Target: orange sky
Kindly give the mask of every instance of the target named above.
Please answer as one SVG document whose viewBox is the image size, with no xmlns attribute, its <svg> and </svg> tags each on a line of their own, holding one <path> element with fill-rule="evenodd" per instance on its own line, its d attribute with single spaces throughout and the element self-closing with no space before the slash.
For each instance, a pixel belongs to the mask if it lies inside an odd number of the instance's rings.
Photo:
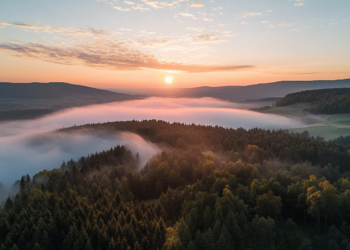
<svg viewBox="0 0 350 250">
<path fill-rule="evenodd" d="M 238 85 L 247 85 L 259 83 L 264 83 L 282 80 L 329 80 L 350 78 L 350 74 L 344 68 L 344 73 L 335 70 L 331 68 L 324 72 L 315 74 L 297 74 L 288 72 L 290 69 L 280 69 L 279 73 L 271 72 L 259 69 L 234 72 L 185 73 L 171 73 L 148 69 L 132 71 L 119 71 L 104 69 L 99 69 L 76 65 L 61 65 L 43 62 L 31 59 L 24 59 L 8 56 L 1 57 L 0 63 L 4 58 L 7 63 L 2 65 L 1 76 L 1 81 L 18 82 L 52 82 L 59 81 L 100 88 L 161 88 L 211 86 Z M 172 84 L 166 84 L 164 78 L 169 75 L 173 76 L 174 80 Z"/>
<path fill-rule="evenodd" d="M 169 0 L 157 1 L 143 0 L 110 2 L 102 0 L 90 1 L 82 5 L 78 1 L 62 0 L 53 4 L 49 2 L 19 0 L 17 1 L 1 1 L 0 6 L 0 81 L 17 82 L 65 82 L 101 88 L 162 88 L 233 85 L 245 85 L 285 80 L 329 80 L 350 78 L 350 34 L 348 30 L 350 19 L 350 1 L 339 2 L 302 0 L 283 1 L 279 0 L 263 1 L 259 0 L 243 1 L 231 0 L 211 1 Z M 170 74 L 174 79 L 173 84 L 166 84 L 164 78 Z"/>
</svg>

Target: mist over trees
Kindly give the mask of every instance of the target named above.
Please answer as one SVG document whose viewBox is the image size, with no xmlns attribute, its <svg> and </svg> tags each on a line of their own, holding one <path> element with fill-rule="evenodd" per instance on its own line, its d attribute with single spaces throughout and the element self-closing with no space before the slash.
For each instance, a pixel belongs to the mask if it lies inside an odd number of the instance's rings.
<svg viewBox="0 0 350 250">
<path fill-rule="evenodd" d="M 219 127 L 178 124 L 152 120 L 143 122 L 133 121 L 88 125 L 61 130 L 62 133 L 83 129 L 134 132 L 153 142 L 163 146 L 164 150 L 155 156 L 138 172 L 138 155 L 134 156 L 125 146 L 118 146 L 109 150 L 65 162 L 57 169 L 50 171 L 45 170 L 33 176 L 23 176 L 19 182 L 20 191 L 14 196 L 7 199 L 0 213 L 0 249 L 154 249 L 180 250 L 185 249 L 343 249 L 350 249 L 350 197 L 349 166 L 350 154 L 346 146 L 307 137 L 292 135 L 282 131 L 231 129 Z"/>
</svg>

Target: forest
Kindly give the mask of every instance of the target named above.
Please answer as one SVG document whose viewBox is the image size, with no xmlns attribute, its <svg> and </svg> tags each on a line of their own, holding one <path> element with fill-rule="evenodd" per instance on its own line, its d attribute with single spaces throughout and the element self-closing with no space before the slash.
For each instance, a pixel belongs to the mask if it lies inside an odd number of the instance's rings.
<svg viewBox="0 0 350 250">
<path fill-rule="evenodd" d="M 152 249 L 176 250 L 225 249 L 262 250 L 268 249 L 303 250 L 319 249 L 336 250 L 350 249 L 350 151 L 348 146 L 303 135 L 296 136 L 281 130 L 237 129 L 189 124 L 171 123 L 153 120 L 140 121 L 112 122 L 100 124 L 90 124 L 61 129 L 59 133 L 74 133 L 81 130 L 94 132 L 103 131 L 114 133 L 125 131 L 135 133 L 160 146 L 163 151 L 152 157 L 145 166 L 140 166 L 140 155 L 121 145 L 102 152 L 87 155 L 75 160 L 69 160 L 51 171 L 44 170 L 33 176 L 23 176 L 18 182 L 20 188 L 17 194 L 7 198 L 0 212 L 0 250 L 9 249 L 43 250 L 48 249 L 98 250 L 109 249 L 127 250 Z"/>
<path fill-rule="evenodd" d="M 277 101 L 276 105 L 277 107 L 286 106 L 298 103 L 309 103 L 314 104 L 314 106 L 306 110 L 312 113 L 317 114 L 337 114 L 350 113 L 350 88 L 336 88 L 332 89 L 327 89 L 311 90 L 294 93 L 286 95 L 283 99 Z"/>
<path fill-rule="evenodd" d="M 350 136 L 341 136 L 333 140 L 331 141 L 338 144 L 341 144 L 349 147 L 350 145 Z"/>
</svg>

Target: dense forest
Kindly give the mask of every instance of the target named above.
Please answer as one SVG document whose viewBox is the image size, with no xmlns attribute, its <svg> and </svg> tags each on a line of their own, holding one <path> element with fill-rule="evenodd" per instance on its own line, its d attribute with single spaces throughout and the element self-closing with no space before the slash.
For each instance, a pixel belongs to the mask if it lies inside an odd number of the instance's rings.
<svg viewBox="0 0 350 250">
<path fill-rule="evenodd" d="M 350 136 L 341 136 L 331 141 L 335 143 L 344 145 L 348 147 L 350 146 Z"/>
<path fill-rule="evenodd" d="M 306 111 L 317 114 L 335 114 L 350 113 L 350 88 L 336 88 L 334 89 L 325 89 L 304 91 L 290 94 L 286 95 L 282 100 L 277 101 L 276 106 L 278 107 L 282 106 L 286 106 L 297 103 L 311 103 L 316 105 Z"/>
<path fill-rule="evenodd" d="M 65 162 L 58 168 L 51 171 L 44 170 L 33 176 L 23 176 L 19 182 L 20 190 L 14 197 L 8 197 L 0 213 L 0 249 L 68 249 L 80 250 L 126 249 L 166 249 L 170 250 L 231 249 L 261 250 L 266 249 L 306 250 L 313 249 L 350 249 L 350 171 L 350 152 L 348 147 L 302 135 L 296 136 L 283 131 L 231 129 L 215 126 L 188 125 L 151 120 L 147 121 L 112 122 L 101 124 L 92 124 L 59 130 L 63 133 L 73 133 L 78 130 L 119 132 L 128 131 L 138 134 L 163 148 L 162 152 L 152 157 L 145 166 L 139 166 L 139 155 L 123 146 L 117 146 L 108 150 Z"/>
</svg>

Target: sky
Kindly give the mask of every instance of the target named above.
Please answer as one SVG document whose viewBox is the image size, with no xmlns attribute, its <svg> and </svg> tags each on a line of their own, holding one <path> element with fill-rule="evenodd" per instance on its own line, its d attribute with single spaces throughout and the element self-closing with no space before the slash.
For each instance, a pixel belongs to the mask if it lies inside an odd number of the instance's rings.
<svg viewBox="0 0 350 250">
<path fill-rule="evenodd" d="M 329 80 L 350 78 L 350 0 L 205 0 L 201 1 L 181 0 L 39 0 L 0 0 L 0 81 L 17 82 L 49 82 L 60 81 L 102 88 L 162 88 L 237 85 L 245 85 L 283 80 Z M 167 76 L 173 76 L 173 81 L 170 85 L 163 79 Z"/>
</svg>

